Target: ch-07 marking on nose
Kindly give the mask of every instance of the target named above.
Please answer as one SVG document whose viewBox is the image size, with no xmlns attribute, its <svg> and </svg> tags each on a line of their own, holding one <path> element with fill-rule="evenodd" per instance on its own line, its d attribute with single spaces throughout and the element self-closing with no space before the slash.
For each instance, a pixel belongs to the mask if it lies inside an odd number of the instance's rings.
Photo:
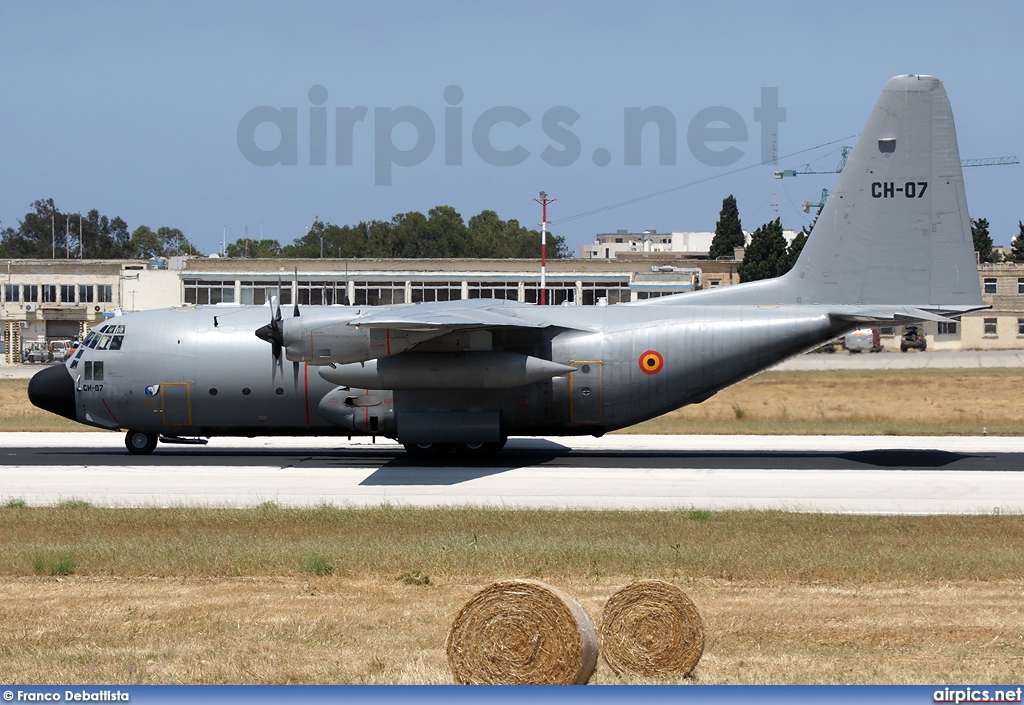
<svg viewBox="0 0 1024 705">
<path fill-rule="evenodd" d="M 928 182 L 926 181 L 915 182 L 911 181 L 906 182 L 901 186 L 897 187 L 895 182 L 890 181 L 888 182 L 873 182 L 871 185 L 871 196 L 874 198 L 895 198 L 897 193 L 901 194 L 906 198 L 922 198 L 927 190 Z"/>
</svg>

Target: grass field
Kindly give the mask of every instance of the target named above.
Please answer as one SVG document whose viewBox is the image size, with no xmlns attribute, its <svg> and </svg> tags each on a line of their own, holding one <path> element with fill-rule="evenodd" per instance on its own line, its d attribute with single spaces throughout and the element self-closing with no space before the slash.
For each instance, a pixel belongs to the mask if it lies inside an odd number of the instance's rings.
<svg viewBox="0 0 1024 705">
<path fill-rule="evenodd" d="M 1024 411 L 1019 392 L 1024 386 L 1024 369 L 1014 368 L 975 369 L 841 370 L 822 372 L 767 372 L 726 390 L 701 404 L 690 406 L 625 430 L 634 433 L 694 434 L 879 435 L 1019 435 L 1024 427 Z M 0 431 L 47 431 L 94 430 L 35 408 L 27 401 L 27 379 L 0 380 Z"/>
<path fill-rule="evenodd" d="M 578 598 L 596 622 L 609 595 L 636 578 L 659 577 L 681 585 L 702 609 L 709 643 L 690 683 L 903 683 L 1016 682 L 1024 664 L 1024 517 L 879 517 L 788 514 L 776 512 L 612 512 L 458 509 L 286 509 L 271 505 L 248 510 L 185 509 L 97 509 L 80 503 L 50 508 L 0 508 L 1 671 L 8 682 L 241 682 L 448 683 L 443 642 L 455 613 L 473 593 L 493 580 L 527 576 L 548 582 Z M 601 663 L 593 683 L 620 681 Z"/>
<path fill-rule="evenodd" d="M 253 509 L 97 509 L 76 501 L 49 508 L 27 508 L 0 488 L 0 646 L 0 680 L 15 683 L 450 683 L 443 642 L 455 613 L 475 592 L 492 581 L 525 576 L 546 581 L 578 598 L 596 622 L 609 595 L 636 578 L 658 577 L 680 584 L 703 610 L 708 637 L 704 656 L 689 683 L 1017 683 L 1024 668 L 1024 516 L 878 517 L 747 512 L 574 512 L 459 509 L 283 509 L 271 504 Z M 1013 369 L 764 373 L 711 399 L 630 429 L 648 433 L 882 434 L 1019 435 L 1023 420 L 1018 401 L 1024 371 Z M 29 406 L 25 380 L 0 380 L 0 430 L 88 430 Z M 600 660 L 593 683 L 620 682 Z"/>
</svg>

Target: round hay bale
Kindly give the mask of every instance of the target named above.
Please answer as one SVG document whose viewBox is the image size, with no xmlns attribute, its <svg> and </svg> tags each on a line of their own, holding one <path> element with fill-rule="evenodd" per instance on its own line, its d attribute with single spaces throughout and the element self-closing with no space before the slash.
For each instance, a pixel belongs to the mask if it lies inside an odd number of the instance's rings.
<svg viewBox="0 0 1024 705">
<path fill-rule="evenodd" d="M 513 580 L 493 583 L 473 596 L 457 614 L 448 636 L 446 650 L 454 680 L 460 684 L 546 685 L 587 683 L 596 666 L 598 648 L 594 624 L 577 601 L 549 585 L 534 580 Z"/>
<path fill-rule="evenodd" d="M 617 675 L 638 678 L 680 678 L 688 676 L 699 662 L 704 649 L 705 633 L 703 620 L 696 606 L 679 587 L 661 580 L 644 580 L 624 587 L 610 597 L 602 612 L 600 628 L 601 651 L 605 660 Z"/>
</svg>

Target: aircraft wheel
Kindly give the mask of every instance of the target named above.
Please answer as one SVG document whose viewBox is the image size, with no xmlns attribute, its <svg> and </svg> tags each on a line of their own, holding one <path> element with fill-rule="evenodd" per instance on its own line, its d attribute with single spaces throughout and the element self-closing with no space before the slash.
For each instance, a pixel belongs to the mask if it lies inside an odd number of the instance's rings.
<svg viewBox="0 0 1024 705">
<path fill-rule="evenodd" d="M 459 455 L 471 457 L 486 457 L 496 455 L 501 451 L 505 444 L 505 439 L 499 442 L 477 443 L 460 443 L 455 446 L 456 451 Z"/>
<path fill-rule="evenodd" d="M 145 455 L 151 453 L 156 448 L 158 440 L 157 434 L 153 433 L 148 433 L 131 430 L 127 432 L 125 439 L 125 444 L 130 453 L 137 455 Z"/>
<path fill-rule="evenodd" d="M 411 456 L 421 458 L 434 458 L 443 456 L 447 454 L 451 451 L 453 446 L 450 444 L 425 443 L 419 444 L 404 444 L 405 451 Z"/>
</svg>

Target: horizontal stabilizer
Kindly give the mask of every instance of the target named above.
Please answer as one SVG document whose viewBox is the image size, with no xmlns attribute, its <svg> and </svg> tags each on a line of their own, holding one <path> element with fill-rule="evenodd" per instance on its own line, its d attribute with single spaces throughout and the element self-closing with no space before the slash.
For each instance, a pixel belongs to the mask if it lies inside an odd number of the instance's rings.
<svg viewBox="0 0 1024 705">
<path fill-rule="evenodd" d="M 858 323 L 899 323 L 903 321 L 922 321 L 945 322 L 949 321 L 951 316 L 955 316 L 972 311 L 987 308 L 987 306 L 959 307 L 949 310 L 942 310 L 946 315 L 916 307 L 905 306 L 897 307 L 854 307 L 832 310 L 829 313 L 830 318 L 836 321 L 844 321 Z"/>
</svg>

